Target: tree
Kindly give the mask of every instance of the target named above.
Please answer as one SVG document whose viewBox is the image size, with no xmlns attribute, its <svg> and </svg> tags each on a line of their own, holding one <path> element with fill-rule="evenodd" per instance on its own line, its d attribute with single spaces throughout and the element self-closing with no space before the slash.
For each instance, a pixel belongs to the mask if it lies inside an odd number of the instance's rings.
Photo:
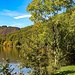
<svg viewBox="0 0 75 75">
<path fill-rule="evenodd" d="M 68 8 L 69 10 L 73 5 L 74 1 L 73 3 L 73 0 L 33 0 L 28 6 L 27 11 L 29 11 L 30 12 L 32 16 L 31 15 L 30 19 L 35 22 L 42 21 L 49 19 L 50 17 L 59 13 L 59 11 L 64 10 L 65 8 L 65 12 Z"/>
<path fill-rule="evenodd" d="M 33 21 L 35 22 L 33 23 L 42 22 L 43 22 L 53 17 L 54 16 L 58 15 L 60 11 L 65 10 L 65 11 L 70 9 L 70 8 L 74 6 L 74 1 L 72 0 L 33 0 L 28 6 L 27 11 L 29 11 L 30 12 L 32 16 L 29 18 Z M 55 62 L 55 66 L 57 63 L 57 53 L 59 50 L 59 37 L 58 39 L 59 35 L 59 31 L 58 27 L 60 23 L 59 22 L 59 21 L 52 20 L 52 26 L 51 27 L 53 35 L 53 47 L 55 59 L 54 58 Z"/>
</svg>

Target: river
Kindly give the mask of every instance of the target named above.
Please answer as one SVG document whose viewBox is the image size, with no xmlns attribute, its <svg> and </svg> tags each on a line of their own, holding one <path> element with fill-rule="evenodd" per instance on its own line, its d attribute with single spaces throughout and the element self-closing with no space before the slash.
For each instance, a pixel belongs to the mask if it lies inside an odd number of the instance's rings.
<svg viewBox="0 0 75 75">
<path fill-rule="evenodd" d="M 28 74 L 26 73 L 32 70 L 29 68 L 25 68 L 27 67 L 20 69 L 20 65 L 21 61 L 20 63 L 21 58 L 19 57 L 20 55 L 21 48 L 15 48 L 17 47 L 12 48 L 14 47 L 9 47 L 1 46 L 0 49 L 0 64 L 4 63 L 6 62 L 2 59 L 4 59 L 8 58 L 10 61 L 9 66 L 12 66 L 10 68 L 12 69 L 13 68 L 15 69 L 11 72 L 13 73 L 17 73 L 15 72 L 20 73 L 18 72 L 22 73 L 21 72 L 24 74 Z"/>
</svg>

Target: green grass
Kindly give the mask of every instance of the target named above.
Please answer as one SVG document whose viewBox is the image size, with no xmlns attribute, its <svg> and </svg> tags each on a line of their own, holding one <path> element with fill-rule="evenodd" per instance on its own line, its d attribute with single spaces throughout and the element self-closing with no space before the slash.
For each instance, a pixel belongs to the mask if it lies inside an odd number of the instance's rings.
<svg viewBox="0 0 75 75">
<path fill-rule="evenodd" d="M 51 75 L 75 75 L 75 65 L 71 65 L 73 66 L 68 66 L 62 67 L 53 74 Z"/>
</svg>

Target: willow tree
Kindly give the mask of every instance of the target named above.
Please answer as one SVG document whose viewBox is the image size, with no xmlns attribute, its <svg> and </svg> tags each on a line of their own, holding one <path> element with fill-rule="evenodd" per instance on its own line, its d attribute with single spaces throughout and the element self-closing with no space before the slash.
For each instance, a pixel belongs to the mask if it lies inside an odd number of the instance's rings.
<svg viewBox="0 0 75 75">
<path fill-rule="evenodd" d="M 34 20 L 34 23 L 40 22 L 44 22 L 49 19 L 53 17 L 54 16 L 58 15 L 60 11 L 61 12 L 64 12 L 74 6 L 74 1 L 72 0 L 32 0 L 32 2 L 28 5 L 27 10 L 28 11 L 30 12 L 32 16 L 30 18 L 33 22 Z M 59 21 L 56 21 L 52 20 L 52 24 L 53 23 L 51 27 L 52 32 L 53 36 L 53 46 L 54 56 L 55 66 L 57 63 L 57 54 L 59 47 L 59 43 L 58 42 L 59 38 L 58 40 L 59 32 L 58 27 Z"/>
</svg>

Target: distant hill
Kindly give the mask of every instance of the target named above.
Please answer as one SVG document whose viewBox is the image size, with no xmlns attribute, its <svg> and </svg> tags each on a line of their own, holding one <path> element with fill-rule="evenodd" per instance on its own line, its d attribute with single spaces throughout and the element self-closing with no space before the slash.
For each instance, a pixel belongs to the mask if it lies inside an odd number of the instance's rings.
<svg viewBox="0 0 75 75">
<path fill-rule="evenodd" d="M 10 27 L 4 26 L 0 26 L 0 35 L 4 35 L 12 33 L 18 30 L 19 30 L 21 29 L 17 27 L 13 27 L 9 26 Z"/>
</svg>

